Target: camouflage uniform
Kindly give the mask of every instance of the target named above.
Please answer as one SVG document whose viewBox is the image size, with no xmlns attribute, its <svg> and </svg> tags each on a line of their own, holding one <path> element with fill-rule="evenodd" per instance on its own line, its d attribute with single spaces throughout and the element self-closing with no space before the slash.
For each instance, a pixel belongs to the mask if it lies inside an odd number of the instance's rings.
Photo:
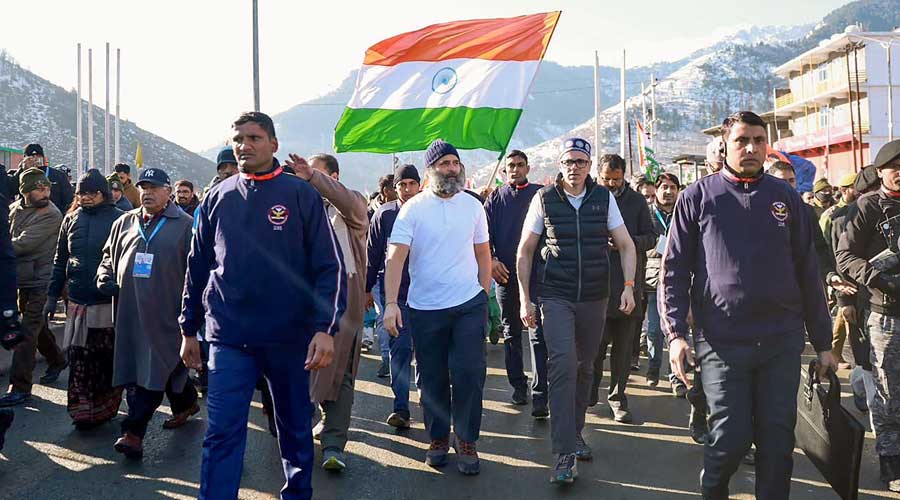
<svg viewBox="0 0 900 500">
<path fill-rule="evenodd" d="M 879 456 L 900 456 L 900 317 L 888 316 L 873 312 L 869 316 L 867 325 L 871 340 L 871 357 L 876 390 L 876 394 L 870 410 L 873 428 L 876 436 L 876 451 Z"/>
</svg>

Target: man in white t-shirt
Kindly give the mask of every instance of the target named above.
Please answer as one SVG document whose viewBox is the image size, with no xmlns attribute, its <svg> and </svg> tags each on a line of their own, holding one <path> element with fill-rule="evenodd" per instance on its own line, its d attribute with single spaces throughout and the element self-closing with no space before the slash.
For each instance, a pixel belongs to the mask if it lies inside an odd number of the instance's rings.
<svg viewBox="0 0 900 500">
<path fill-rule="evenodd" d="M 426 426 L 431 439 L 425 462 L 436 467 L 446 464 L 450 443 L 451 417 L 456 438 L 453 444 L 457 454 L 457 469 L 465 475 L 478 474 L 480 466 L 475 443 L 480 433 L 483 390 L 486 374 L 484 342 L 488 310 L 488 294 L 491 282 L 491 256 L 486 215 L 478 199 L 463 191 L 465 175 L 456 147 L 439 139 L 431 144 L 425 155 L 429 183 L 426 190 L 403 205 L 393 226 L 386 265 L 384 327 L 394 337 L 403 321 L 397 302 L 403 267 L 408 256 L 410 283 L 407 300 Z"/>
<path fill-rule="evenodd" d="M 523 322 L 534 327 L 535 312 L 530 289 L 533 254 L 539 246 L 545 265 L 538 278 L 541 285 L 539 304 L 543 318 L 544 336 L 549 357 L 548 372 L 552 452 L 557 455 L 557 463 L 551 478 L 551 483 L 572 483 L 577 475 L 576 460 L 590 460 L 593 454 L 582 435 L 593 376 L 593 366 L 603 335 L 610 286 L 609 239 L 618 249 L 625 281 L 619 307 L 627 316 L 635 306 L 633 293 L 636 258 L 636 251 L 614 197 L 590 177 L 591 147 L 585 139 L 572 138 L 563 141 L 559 162 L 560 172 L 554 184 L 544 188 L 534 196 L 526 217 L 517 254 L 517 266 Z"/>
</svg>

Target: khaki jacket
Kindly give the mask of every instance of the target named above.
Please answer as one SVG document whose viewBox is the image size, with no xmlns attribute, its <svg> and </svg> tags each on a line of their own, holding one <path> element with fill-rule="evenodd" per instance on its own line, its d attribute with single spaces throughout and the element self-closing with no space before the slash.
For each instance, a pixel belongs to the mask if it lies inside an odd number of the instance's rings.
<svg viewBox="0 0 900 500">
<path fill-rule="evenodd" d="M 360 193 L 349 189 L 339 182 L 314 170 L 310 183 L 328 203 L 335 207 L 349 230 L 349 239 L 352 255 L 344 255 L 344 259 L 354 259 L 356 271 L 352 277 L 348 275 L 347 308 L 340 321 L 339 331 L 334 340 L 334 361 L 327 367 L 311 373 L 310 394 L 312 400 L 319 403 L 336 400 L 345 373 L 349 367 L 355 380 L 360 355 L 362 323 L 366 304 L 365 291 L 365 281 L 367 260 L 366 243 L 368 228 L 367 207 L 366 198 Z"/>
</svg>

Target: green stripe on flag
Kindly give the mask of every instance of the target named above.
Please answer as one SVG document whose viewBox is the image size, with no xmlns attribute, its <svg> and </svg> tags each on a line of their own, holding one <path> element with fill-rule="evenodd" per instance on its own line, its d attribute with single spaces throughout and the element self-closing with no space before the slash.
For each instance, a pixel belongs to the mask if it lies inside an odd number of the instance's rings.
<svg viewBox="0 0 900 500">
<path fill-rule="evenodd" d="M 494 151 L 504 151 L 509 143 L 511 136 L 522 113 L 522 109 L 492 108 L 445 107 L 441 108 L 422 108 L 402 110 L 378 109 L 360 109 L 346 108 L 335 129 L 334 143 L 336 152 L 362 152 L 385 153 L 425 150 L 434 139 L 441 138 L 460 149 L 484 149 Z"/>
</svg>

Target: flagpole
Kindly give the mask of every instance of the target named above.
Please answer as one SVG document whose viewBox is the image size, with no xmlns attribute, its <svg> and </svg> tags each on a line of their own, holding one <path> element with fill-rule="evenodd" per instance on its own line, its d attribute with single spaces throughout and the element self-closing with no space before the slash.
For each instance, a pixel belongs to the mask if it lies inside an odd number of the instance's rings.
<svg viewBox="0 0 900 500">
<path fill-rule="evenodd" d="M 88 92 L 89 96 L 88 119 L 88 168 L 94 168 L 94 145 L 93 122 L 93 93 L 92 78 L 93 74 L 92 67 L 92 49 L 88 48 Z"/>
<path fill-rule="evenodd" d="M 260 111 L 259 65 L 259 53 L 258 30 L 258 0 L 252 0 L 252 15 L 253 59 L 253 82 L 254 104 L 254 110 L 258 112 Z"/>
<path fill-rule="evenodd" d="M 657 84 L 657 81 L 654 74 L 651 74 L 651 111 L 652 115 L 651 119 L 650 136 L 650 147 L 655 153 L 655 140 L 657 119 L 656 112 L 656 105 L 655 88 Z"/>
<path fill-rule="evenodd" d="M 490 177 L 487 182 L 485 187 L 491 187 L 496 179 L 500 168 L 502 164 L 502 161 L 506 151 L 505 150 L 500 153 L 498 158 L 497 163 L 494 168 Z"/>
<path fill-rule="evenodd" d="M 625 86 L 626 74 L 626 52 L 623 48 L 622 55 L 622 63 L 620 75 L 620 99 L 622 107 L 620 122 L 620 157 L 624 159 L 626 154 L 626 90 Z"/>
<path fill-rule="evenodd" d="M 601 134 L 600 123 L 601 104 L 600 81 L 599 56 L 597 51 L 595 49 L 594 74 L 594 107 L 595 112 L 594 123 L 595 127 L 594 136 L 594 146 L 595 158 L 599 161 L 600 141 Z"/>
<path fill-rule="evenodd" d="M 81 86 L 82 80 L 81 76 L 82 62 L 82 55 L 81 44 L 77 43 L 77 88 L 76 111 L 76 168 L 75 166 L 76 177 L 80 178 L 84 168 L 83 161 L 83 151 L 82 110 L 82 90 Z"/>
<path fill-rule="evenodd" d="M 106 59 L 105 84 L 105 98 L 104 121 L 104 159 L 105 175 L 109 175 L 112 170 L 110 163 L 110 117 L 109 113 L 110 99 L 110 44 L 106 41 L 105 48 Z"/>
<path fill-rule="evenodd" d="M 120 163 L 120 85 L 120 69 L 121 56 L 120 49 L 117 47 L 116 56 L 116 101 L 115 124 L 114 132 L 115 136 L 114 143 L 114 160 L 116 164 Z"/>
</svg>

